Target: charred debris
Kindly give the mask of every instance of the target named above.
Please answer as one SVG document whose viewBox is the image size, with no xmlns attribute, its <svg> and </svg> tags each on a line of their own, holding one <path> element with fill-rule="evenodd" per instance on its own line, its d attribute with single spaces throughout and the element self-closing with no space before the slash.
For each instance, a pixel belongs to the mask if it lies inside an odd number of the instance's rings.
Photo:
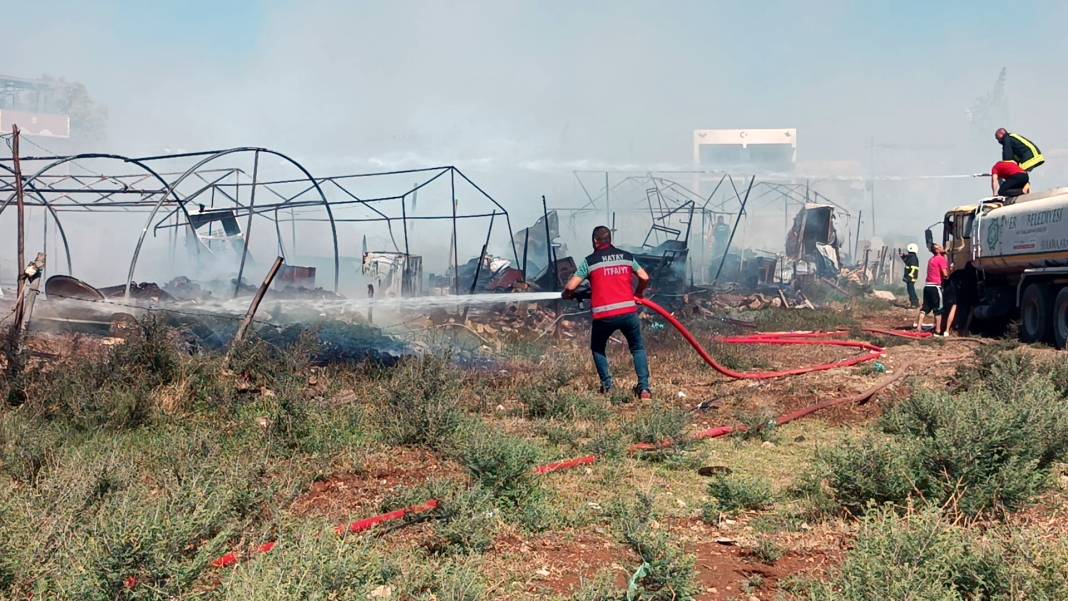
<svg viewBox="0 0 1068 601">
<path fill-rule="evenodd" d="M 276 334 L 310 323 L 333 323 L 335 340 L 346 336 L 336 323 L 367 326 L 359 346 L 401 352 L 438 335 L 447 343 L 473 349 L 494 347 L 494 335 L 571 336 L 583 308 L 561 302 L 517 303 L 507 293 L 558 291 L 574 273 L 586 247 L 570 250 L 564 240 L 586 240 L 591 224 L 608 223 L 616 233 L 617 245 L 633 253 L 650 274 L 659 303 L 694 304 L 707 311 L 814 306 L 805 291 L 819 284 L 842 292 L 893 279 L 895 256 L 888 250 L 863 249 L 864 260 L 849 269 L 838 221 L 849 213 L 820 194 L 792 185 L 723 175 L 707 196 L 669 177 L 650 173 L 625 175 L 612 184 L 608 173 L 600 195 L 591 194 L 579 173 L 575 174 L 588 202 L 554 207 L 542 196 L 540 217 L 516 232 L 506 208 L 455 166 L 318 178 L 289 156 L 267 148 L 244 148 L 138 157 L 94 153 L 66 156 L 21 156 L 21 178 L 10 169 L 0 174 L 1 213 L 17 198 L 42 223 L 41 234 L 28 240 L 50 256 L 41 300 L 32 316 L 33 328 L 120 334 L 133 321 L 158 312 L 184 324 L 204 347 L 222 347 L 244 320 Z M 102 262 L 124 267 L 125 275 L 97 285 L 75 275 L 85 266 L 63 227 L 69 222 L 120 218 L 131 238 Z M 744 224 L 773 202 L 786 211 L 782 253 L 745 245 Z M 501 303 L 416 311 L 420 316 L 397 316 L 390 298 L 501 293 Z M 135 280 L 143 255 L 151 257 L 153 272 L 170 274 L 159 281 Z M 277 255 L 280 267 L 260 286 L 257 280 Z M 337 354 L 351 359 L 361 352 L 335 343 Z M 328 304 L 346 299 L 366 301 L 361 305 Z M 125 264 L 121 248 L 133 248 Z"/>
</svg>

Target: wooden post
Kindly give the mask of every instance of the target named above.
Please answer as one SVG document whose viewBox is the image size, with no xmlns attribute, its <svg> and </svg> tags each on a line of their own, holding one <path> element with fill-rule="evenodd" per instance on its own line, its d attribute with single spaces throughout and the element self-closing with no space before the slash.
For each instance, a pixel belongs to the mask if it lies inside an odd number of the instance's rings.
<svg viewBox="0 0 1068 601">
<path fill-rule="evenodd" d="M 280 256 L 275 260 L 254 297 L 231 343 L 228 354 L 242 341 L 251 325 L 255 314 L 265 294 L 277 273 L 284 262 L 284 258 Z"/>
<path fill-rule="evenodd" d="M 17 218 L 17 263 L 16 267 L 18 271 L 20 292 L 22 285 L 22 271 L 26 266 L 25 251 L 25 220 L 24 187 L 21 171 L 19 149 L 20 131 L 17 125 L 12 125 L 12 151 L 14 174 L 16 186 Z"/>
<path fill-rule="evenodd" d="M 24 300 L 27 283 L 25 272 L 26 268 L 25 260 L 24 205 L 24 192 L 19 155 L 19 144 L 20 132 L 18 126 L 12 125 L 12 147 L 13 167 L 16 190 L 17 216 L 17 289 L 12 326 L 9 335 L 5 341 L 4 348 L 9 374 L 14 376 L 22 369 L 20 358 L 24 316 L 25 316 Z"/>
</svg>

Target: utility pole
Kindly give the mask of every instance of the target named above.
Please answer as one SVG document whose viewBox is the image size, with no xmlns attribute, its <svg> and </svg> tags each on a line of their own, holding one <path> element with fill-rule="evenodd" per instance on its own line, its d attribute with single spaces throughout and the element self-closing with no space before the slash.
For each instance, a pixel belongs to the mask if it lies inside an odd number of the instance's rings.
<svg viewBox="0 0 1068 601">
<path fill-rule="evenodd" d="M 606 221 L 606 226 L 612 215 L 611 210 L 610 200 L 609 183 L 609 173 L 606 169 L 605 174 L 605 187 Z M 613 231 L 614 233 L 614 226 Z"/>
<path fill-rule="evenodd" d="M 875 206 L 875 172 L 876 144 L 874 136 L 871 136 L 869 140 L 869 179 L 868 183 L 869 187 L 871 208 L 870 213 L 870 219 L 872 231 L 872 238 L 876 237 Z"/>
</svg>

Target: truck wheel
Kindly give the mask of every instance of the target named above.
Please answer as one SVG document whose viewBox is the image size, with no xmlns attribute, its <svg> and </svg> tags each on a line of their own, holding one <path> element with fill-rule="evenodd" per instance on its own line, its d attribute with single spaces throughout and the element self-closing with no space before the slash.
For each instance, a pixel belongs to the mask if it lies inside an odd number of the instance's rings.
<svg viewBox="0 0 1068 601">
<path fill-rule="evenodd" d="M 1048 286 L 1036 283 L 1028 286 L 1024 291 L 1021 302 L 1020 309 L 1021 321 L 1019 331 L 1020 340 L 1025 343 L 1048 341 L 1052 333 L 1052 291 Z"/>
<path fill-rule="evenodd" d="M 1054 343 L 1057 349 L 1064 349 L 1068 343 L 1068 287 L 1062 287 L 1056 296 L 1053 306 L 1053 325 Z"/>
</svg>

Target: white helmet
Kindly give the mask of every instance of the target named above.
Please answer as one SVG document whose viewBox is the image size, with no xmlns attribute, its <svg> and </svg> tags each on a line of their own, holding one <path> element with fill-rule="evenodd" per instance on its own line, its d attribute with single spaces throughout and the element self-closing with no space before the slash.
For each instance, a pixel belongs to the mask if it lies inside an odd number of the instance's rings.
<svg viewBox="0 0 1068 601">
<path fill-rule="evenodd" d="M 909 243 L 906 247 L 907 252 L 912 253 L 918 253 L 919 249 L 918 245 L 914 243 Z"/>
</svg>

